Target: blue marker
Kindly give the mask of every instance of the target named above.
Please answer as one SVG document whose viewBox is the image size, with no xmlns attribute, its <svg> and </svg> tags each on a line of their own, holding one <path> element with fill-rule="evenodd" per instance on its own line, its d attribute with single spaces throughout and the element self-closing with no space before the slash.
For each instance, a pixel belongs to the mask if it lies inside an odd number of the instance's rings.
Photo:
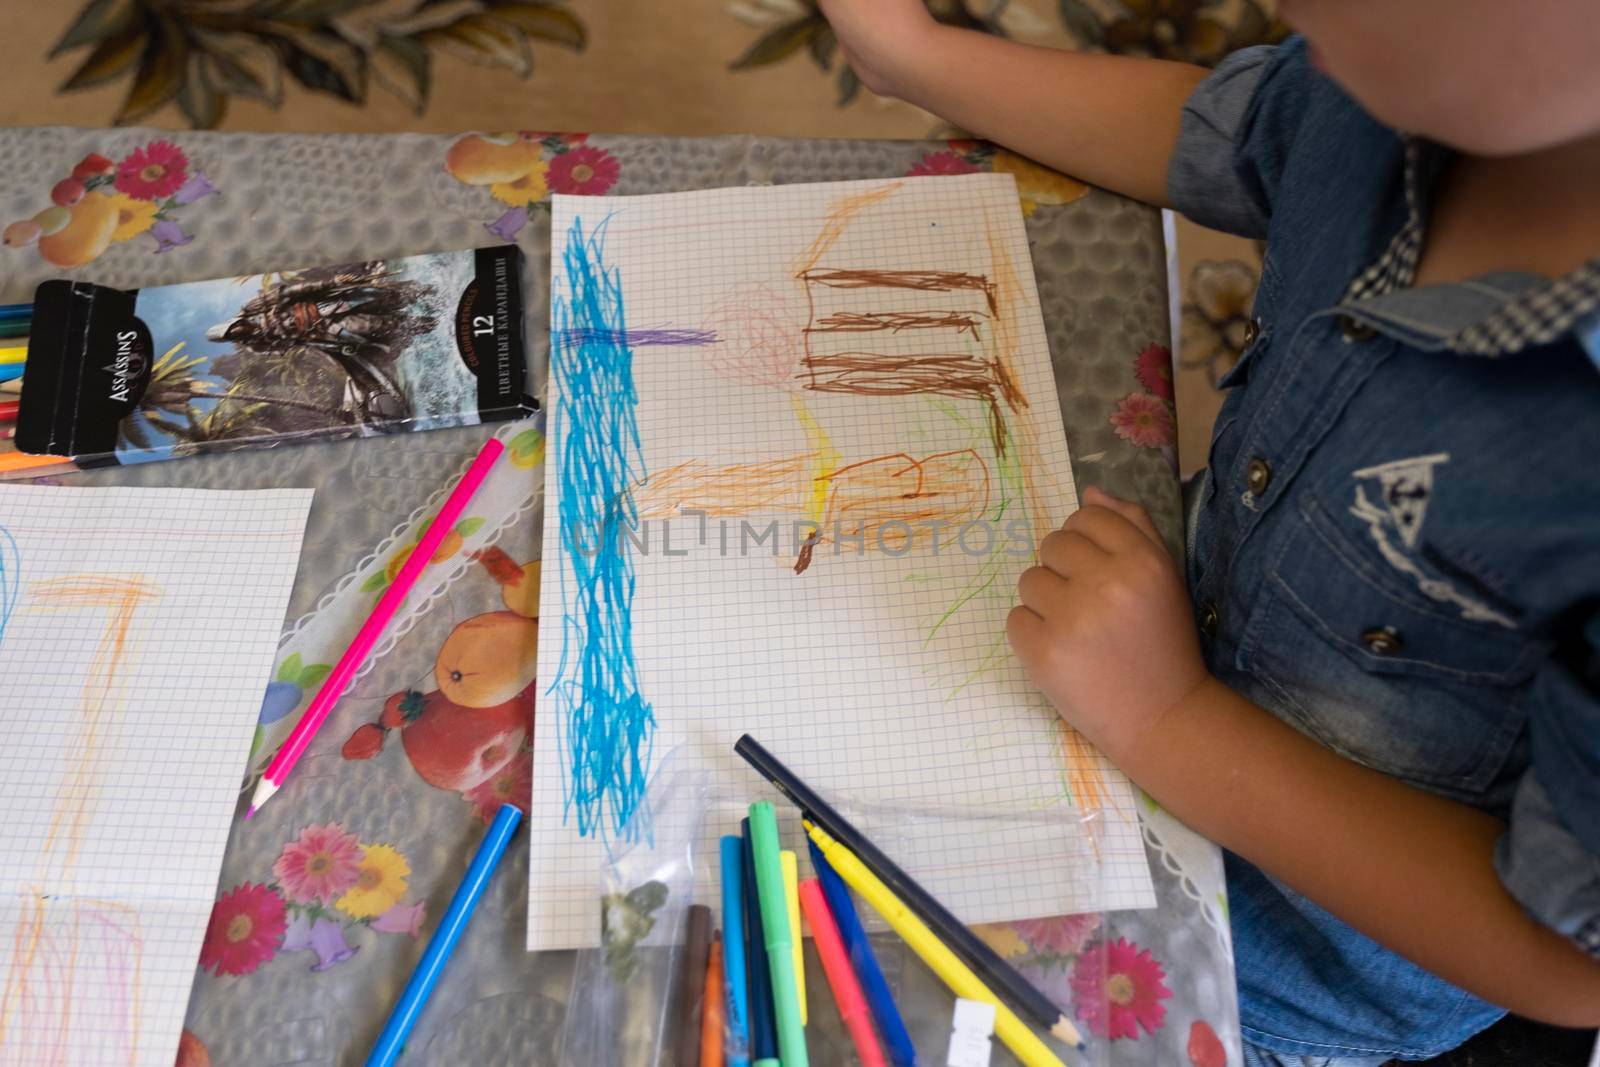
<svg viewBox="0 0 1600 1067">
<path fill-rule="evenodd" d="M 815 845 L 808 840 L 811 859 L 823 893 L 862 986 L 864 994 L 894 1067 L 917 1067 L 916 1051 L 850 897 L 848 888 Z"/>
<path fill-rule="evenodd" d="M 749 819 L 741 820 L 744 882 L 744 896 L 747 904 L 746 941 L 746 963 L 749 981 L 749 996 L 750 1054 L 754 1067 L 778 1067 L 779 1061 L 772 987 L 757 888 Z"/>
<path fill-rule="evenodd" d="M 749 1067 L 749 1030 L 747 1014 L 747 980 L 743 910 L 744 906 L 743 879 L 743 842 L 739 836 L 727 835 L 720 838 L 720 870 L 722 889 L 724 959 L 726 1009 L 725 1018 L 728 1035 L 726 1067 Z"/>
<path fill-rule="evenodd" d="M 390 1067 L 401 1054 L 405 1040 L 438 980 L 522 817 L 521 811 L 512 804 L 502 806 L 480 846 L 424 954 L 419 961 L 366 1062 L 366 1067 Z"/>
</svg>

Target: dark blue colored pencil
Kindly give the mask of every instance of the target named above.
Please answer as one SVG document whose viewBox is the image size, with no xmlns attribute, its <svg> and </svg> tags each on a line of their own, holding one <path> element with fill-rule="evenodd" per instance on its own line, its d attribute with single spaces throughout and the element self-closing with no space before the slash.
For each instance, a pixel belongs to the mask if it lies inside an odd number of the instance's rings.
<svg viewBox="0 0 1600 1067">
<path fill-rule="evenodd" d="M 744 871 L 746 918 L 745 926 L 747 971 L 749 975 L 749 1006 L 752 1065 L 759 1065 L 764 1061 L 776 1064 L 778 1052 L 772 987 L 763 926 L 759 907 L 749 819 L 741 819 L 742 851 Z"/>
<path fill-rule="evenodd" d="M 815 844 L 808 840 L 811 859 L 825 898 L 857 976 L 877 1027 L 895 1067 L 917 1067 L 916 1051 L 883 973 L 869 942 L 845 883 L 829 864 Z"/>
</svg>

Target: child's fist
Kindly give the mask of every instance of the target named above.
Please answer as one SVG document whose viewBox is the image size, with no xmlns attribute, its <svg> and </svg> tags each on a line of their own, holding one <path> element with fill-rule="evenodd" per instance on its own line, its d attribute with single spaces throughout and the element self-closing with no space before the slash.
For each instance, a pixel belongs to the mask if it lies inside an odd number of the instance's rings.
<svg viewBox="0 0 1600 1067">
<path fill-rule="evenodd" d="M 1022 604 L 1011 611 L 1007 624 L 1008 640 L 1034 682 L 1068 721 L 1116 761 L 1132 753 L 1149 728 L 1207 679 L 1185 583 L 1145 510 L 1090 487 L 1084 494 L 1083 507 L 1040 543 L 1040 564 L 1024 572 L 1018 583 Z"/>
<path fill-rule="evenodd" d="M 820 0 L 820 7 L 833 29 L 842 50 L 863 85 L 880 95 L 897 96 L 901 94 L 900 80 L 906 64 L 922 46 L 922 38 L 938 26 L 921 0 Z"/>
</svg>

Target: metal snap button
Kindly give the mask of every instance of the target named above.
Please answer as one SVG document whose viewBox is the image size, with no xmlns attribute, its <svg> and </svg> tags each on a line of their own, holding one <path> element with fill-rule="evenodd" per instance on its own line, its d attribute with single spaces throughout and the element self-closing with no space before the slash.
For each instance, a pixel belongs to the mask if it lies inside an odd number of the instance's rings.
<svg viewBox="0 0 1600 1067">
<path fill-rule="evenodd" d="M 1369 629 L 1361 635 L 1361 643 L 1371 654 L 1385 656 L 1399 653 L 1403 646 L 1403 641 L 1398 631 L 1390 625 Z"/>
<path fill-rule="evenodd" d="M 1251 460 L 1247 466 L 1246 481 L 1249 492 L 1254 495 L 1260 495 L 1264 493 L 1271 481 L 1272 473 L 1270 466 L 1264 459 L 1257 457 Z"/>
<path fill-rule="evenodd" d="M 1339 325 L 1344 341 L 1355 343 L 1365 342 L 1373 338 L 1376 334 L 1374 328 L 1364 322 L 1347 315 L 1339 317 Z"/>
<path fill-rule="evenodd" d="M 1214 603 L 1207 602 L 1202 608 L 1200 627 L 1203 633 L 1208 637 L 1214 636 L 1216 632 L 1218 623 L 1218 613 Z"/>
<path fill-rule="evenodd" d="M 1245 324 L 1243 335 L 1243 348 L 1248 348 L 1259 338 L 1261 331 L 1261 323 L 1259 318 L 1253 316 Z"/>
</svg>

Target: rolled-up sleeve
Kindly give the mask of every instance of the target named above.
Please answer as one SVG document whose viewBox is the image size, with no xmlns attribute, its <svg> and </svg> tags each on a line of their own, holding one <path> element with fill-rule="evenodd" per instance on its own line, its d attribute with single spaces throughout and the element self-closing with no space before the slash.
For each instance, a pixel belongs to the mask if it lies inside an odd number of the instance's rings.
<svg viewBox="0 0 1600 1067">
<path fill-rule="evenodd" d="M 1571 939 L 1592 956 L 1600 958 L 1600 613 L 1595 613 L 1533 682 L 1529 723 L 1532 765 L 1519 784 L 1508 829 L 1497 845 L 1495 863 L 1503 882 L 1533 918 Z"/>
<path fill-rule="evenodd" d="M 1294 38 L 1280 46 L 1257 46 L 1232 53 L 1193 92 L 1183 108 L 1179 137 L 1168 169 L 1168 195 L 1176 210 L 1202 225 L 1256 239 L 1265 238 L 1283 167 L 1302 122 L 1312 71 L 1302 39 Z"/>
</svg>

